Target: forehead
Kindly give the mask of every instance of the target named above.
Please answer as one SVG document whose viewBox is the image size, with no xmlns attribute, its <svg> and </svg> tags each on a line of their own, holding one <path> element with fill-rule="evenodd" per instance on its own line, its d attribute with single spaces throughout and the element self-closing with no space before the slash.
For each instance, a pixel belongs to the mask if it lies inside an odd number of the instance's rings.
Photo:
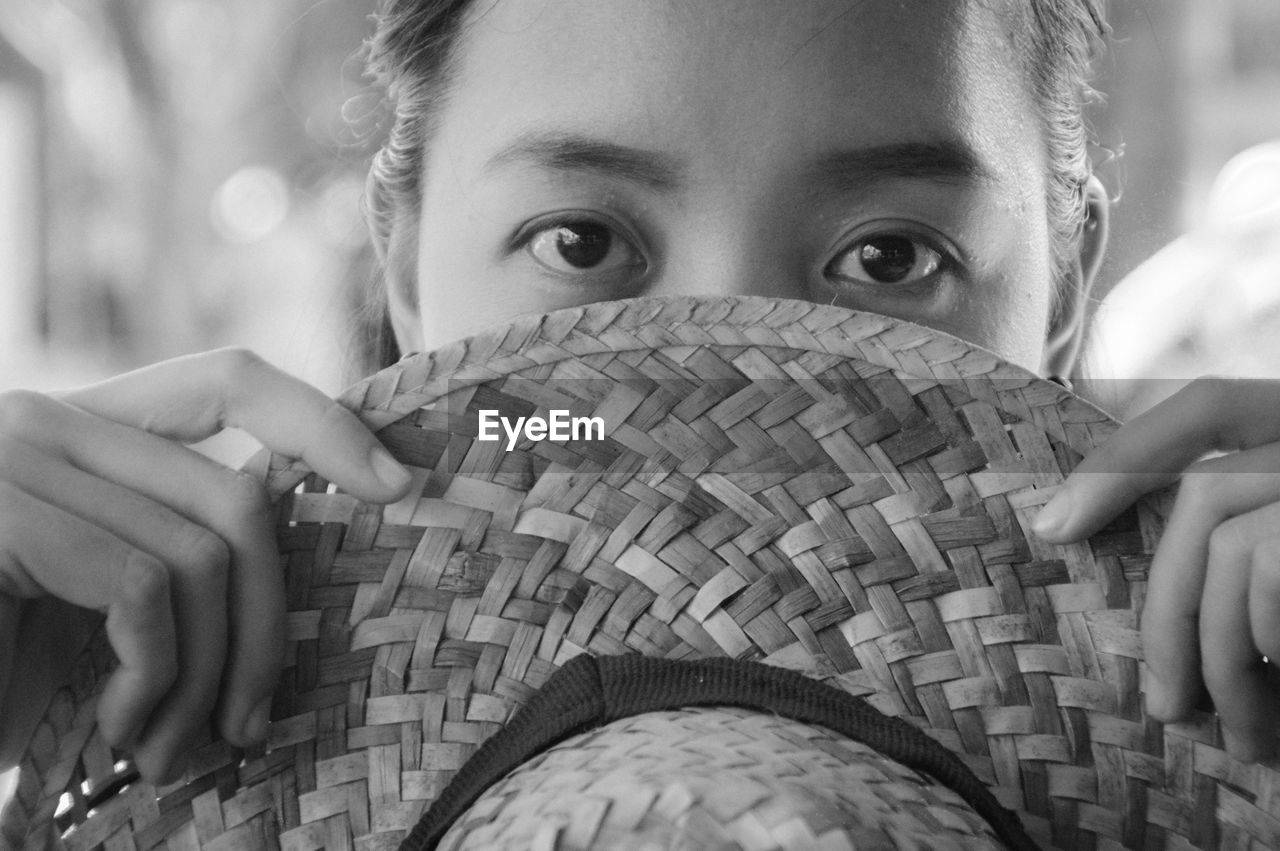
<svg viewBox="0 0 1280 851">
<path fill-rule="evenodd" d="M 792 155 L 854 143 L 873 144 L 919 138 L 963 137 L 982 147 L 997 165 L 1011 153 L 1026 153 L 1026 142 L 1039 132 L 1014 44 L 1012 15 L 998 3 L 951 0 L 564 0 L 493 0 L 473 5 L 457 51 L 453 91 L 443 117 L 472 117 L 468 138 L 521 132 L 545 123 L 592 133 L 641 133 L 658 146 L 669 136 L 695 138 L 724 157 L 743 146 L 758 154 L 774 138 Z"/>
</svg>

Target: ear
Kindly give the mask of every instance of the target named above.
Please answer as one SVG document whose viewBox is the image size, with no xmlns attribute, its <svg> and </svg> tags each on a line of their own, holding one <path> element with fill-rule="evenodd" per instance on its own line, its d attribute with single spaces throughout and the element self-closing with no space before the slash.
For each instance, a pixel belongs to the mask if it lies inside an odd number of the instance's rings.
<svg viewBox="0 0 1280 851">
<path fill-rule="evenodd" d="M 383 262 L 389 318 L 401 353 L 420 352 L 424 347 L 417 280 L 418 232 L 416 216 L 398 216 L 392 228 L 383 256 Z"/>
<path fill-rule="evenodd" d="M 1109 201 L 1104 187 L 1096 177 L 1091 176 L 1085 186 L 1086 214 L 1067 279 L 1059 282 L 1061 306 L 1047 331 L 1042 370 L 1044 375 L 1068 377 L 1076 367 L 1083 343 L 1090 296 L 1106 247 L 1109 228 Z"/>
</svg>

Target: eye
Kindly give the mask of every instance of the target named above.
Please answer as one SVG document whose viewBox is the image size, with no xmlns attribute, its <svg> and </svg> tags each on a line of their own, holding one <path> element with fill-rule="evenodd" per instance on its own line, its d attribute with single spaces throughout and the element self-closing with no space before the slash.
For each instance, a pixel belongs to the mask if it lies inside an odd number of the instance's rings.
<svg viewBox="0 0 1280 851">
<path fill-rule="evenodd" d="M 539 264 L 553 272 L 563 275 L 579 275 L 587 273 L 599 275 L 626 271 L 642 272 L 645 266 L 644 258 L 631 242 L 606 223 L 578 218 L 545 224 L 528 239 L 526 250 Z"/>
<path fill-rule="evenodd" d="M 945 262 L 943 254 L 918 237 L 902 234 L 878 234 L 859 240 L 835 257 L 826 268 L 826 274 L 849 281 L 879 285 L 909 284 L 928 278 L 938 272 Z"/>
</svg>

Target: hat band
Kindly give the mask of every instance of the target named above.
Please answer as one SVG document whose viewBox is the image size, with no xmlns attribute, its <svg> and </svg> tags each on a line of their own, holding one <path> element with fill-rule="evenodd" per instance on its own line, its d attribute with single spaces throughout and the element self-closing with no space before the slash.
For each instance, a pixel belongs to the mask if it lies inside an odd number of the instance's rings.
<svg viewBox="0 0 1280 851">
<path fill-rule="evenodd" d="M 945 747 L 905 721 L 885 715 L 860 698 L 789 670 L 760 663 L 722 658 L 675 660 L 634 655 L 595 657 L 583 654 L 564 664 L 513 718 L 466 762 L 402 843 L 401 851 L 432 850 L 453 824 L 489 787 L 539 753 L 575 735 L 634 715 L 695 706 L 730 706 L 772 713 L 800 722 L 822 726 L 872 748 L 907 767 L 929 775 L 954 791 L 980 815 L 1010 849 L 1037 849 L 1015 812 L 1003 807 L 970 769 Z"/>
</svg>

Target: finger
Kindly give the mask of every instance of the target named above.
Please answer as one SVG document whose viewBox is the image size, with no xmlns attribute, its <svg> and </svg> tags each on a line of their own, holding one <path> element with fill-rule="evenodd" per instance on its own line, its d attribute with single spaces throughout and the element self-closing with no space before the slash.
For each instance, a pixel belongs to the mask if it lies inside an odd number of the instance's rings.
<svg viewBox="0 0 1280 851">
<path fill-rule="evenodd" d="M 410 473 L 394 460 L 356 416 L 309 384 L 292 377 L 245 350 L 227 349 L 164 362 L 62 395 L 63 400 L 105 418 L 177 440 L 195 442 L 230 426 L 244 429 L 274 452 L 305 461 L 313 470 L 361 499 L 386 503 L 403 497 L 411 481 Z"/>
<path fill-rule="evenodd" d="M 1221 722 L 1225 746 L 1232 756 L 1250 762 L 1268 760 L 1274 756 L 1274 711 L 1280 700 L 1280 692 L 1253 638 L 1252 629 L 1248 619 L 1250 576 L 1256 546 L 1280 520 L 1280 506 L 1270 506 L 1232 519 L 1215 529 L 1211 541 L 1209 561 L 1201 607 L 1200 639 L 1203 653 L 1203 675 Z"/>
<path fill-rule="evenodd" d="M 162 562 L 135 551 L 126 561 L 120 577 L 120 589 L 114 604 L 107 608 L 106 633 L 119 661 L 119 666 L 104 688 L 98 707 L 99 726 L 107 741 L 118 746 L 133 746 L 140 734 L 144 722 L 167 692 L 170 683 L 180 682 L 179 661 L 180 647 L 173 615 L 169 574 Z M 156 648 L 176 648 L 177 652 L 156 653 Z M 173 755 L 161 753 L 160 758 L 167 764 Z"/>
<path fill-rule="evenodd" d="M 283 664 L 284 592 L 268 499 L 259 484 L 169 440 L 97 417 L 59 401 L 34 396 L 23 403 L 32 410 L 22 418 L 10 411 L 4 422 L 8 441 L 28 442 L 48 453 L 66 458 L 70 465 L 38 464 L 17 451 L 11 473 L 51 501 L 103 526 L 177 570 L 175 596 L 183 657 L 182 679 L 142 744 L 145 751 L 151 736 L 170 744 L 185 740 L 206 717 L 222 683 L 217 713 L 219 730 L 232 744 L 247 745 L 265 737 L 267 707 Z"/>
<path fill-rule="evenodd" d="M 1200 645 L 1197 640 L 1212 535 L 1222 522 L 1280 500 L 1280 475 L 1256 474 L 1253 470 L 1274 469 L 1280 462 L 1280 444 L 1273 444 L 1197 463 L 1183 477 L 1167 526 L 1154 553 L 1141 621 L 1144 651 L 1149 676 L 1146 685 L 1147 712 L 1166 722 L 1184 719 L 1194 708 L 1201 691 Z"/>
<path fill-rule="evenodd" d="M 164 589 L 162 564 L 106 531 L 58 507 L 45 503 L 7 482 L 0 482 L 0 582 L 6 596 L 30 598 L 48 594 L 80 606 L 108 612 L 109 638 L 121 664 L 110 677 L 97 713 L 104 735 L 111 744 L 124 744 L 141 729 L 150 713 L 170 687 L 179 662 L 172 631 L 168 597 L 157 593 Z"/>
<path fill-rule="evenodd" d="M 1280 525 L 1272 525 L 1267 538 L 1255 548 L 1250 575 L 1249 600 L 1249 620 L 1255 645 L 1261 654 L 1267 657 L 1274 666 L 1280 664 Z"/>
<path fill-rule="evenodd" d="M 1142 495 L 1173 482 L 1187 466 L 1213 451 L 1237 451 L 1280 441 L 1280 382 L 1252 380 L 1200 379 L 1119 429 L 1110 440 L 1085 458 L 1035 520 L 1034 532 L 1046 541 L 1059 543 L 1081 539 L 1098 530 Z"/>
<path fill-rule="evenodd" d="M 54 505 L 141 551 L 125 563 L 121 587 L 108 611 L 107 632 L 123 662 L 147 652 L 131 639 L 140 633 L 167 646 L 177 645 L 176 676 L 163 694 L 150 694 L 133 681 L 144 674 L 142 686 L 155 681 L 149 672 L 125 663 L 121 674 L 104 695 L 108 709 L 103 731 L 116 743 L 137 741 L 134 754 L 147 776 L 164 777 L 172 771 L 175 757 L 186 749 L 196 730 L 208 720 L 222 679 L 227 639 L 227 595 L 228 549 L 219 537 L 135 491 L 96 477 L 5 434 L 0 437 L 0 455 L 7 480 L 46 505 Z M 114 728 L 110 719 L 121 716 L 136 719 L 139 708 L 150 710 L 163 697 L 144 728 Z M 168 602 L 176 608 L 177 625 Z M 61 428 L 51 423 L 51 434 Z M 166 603 L 157 611 L 158 600 Z"/>
</svg>

